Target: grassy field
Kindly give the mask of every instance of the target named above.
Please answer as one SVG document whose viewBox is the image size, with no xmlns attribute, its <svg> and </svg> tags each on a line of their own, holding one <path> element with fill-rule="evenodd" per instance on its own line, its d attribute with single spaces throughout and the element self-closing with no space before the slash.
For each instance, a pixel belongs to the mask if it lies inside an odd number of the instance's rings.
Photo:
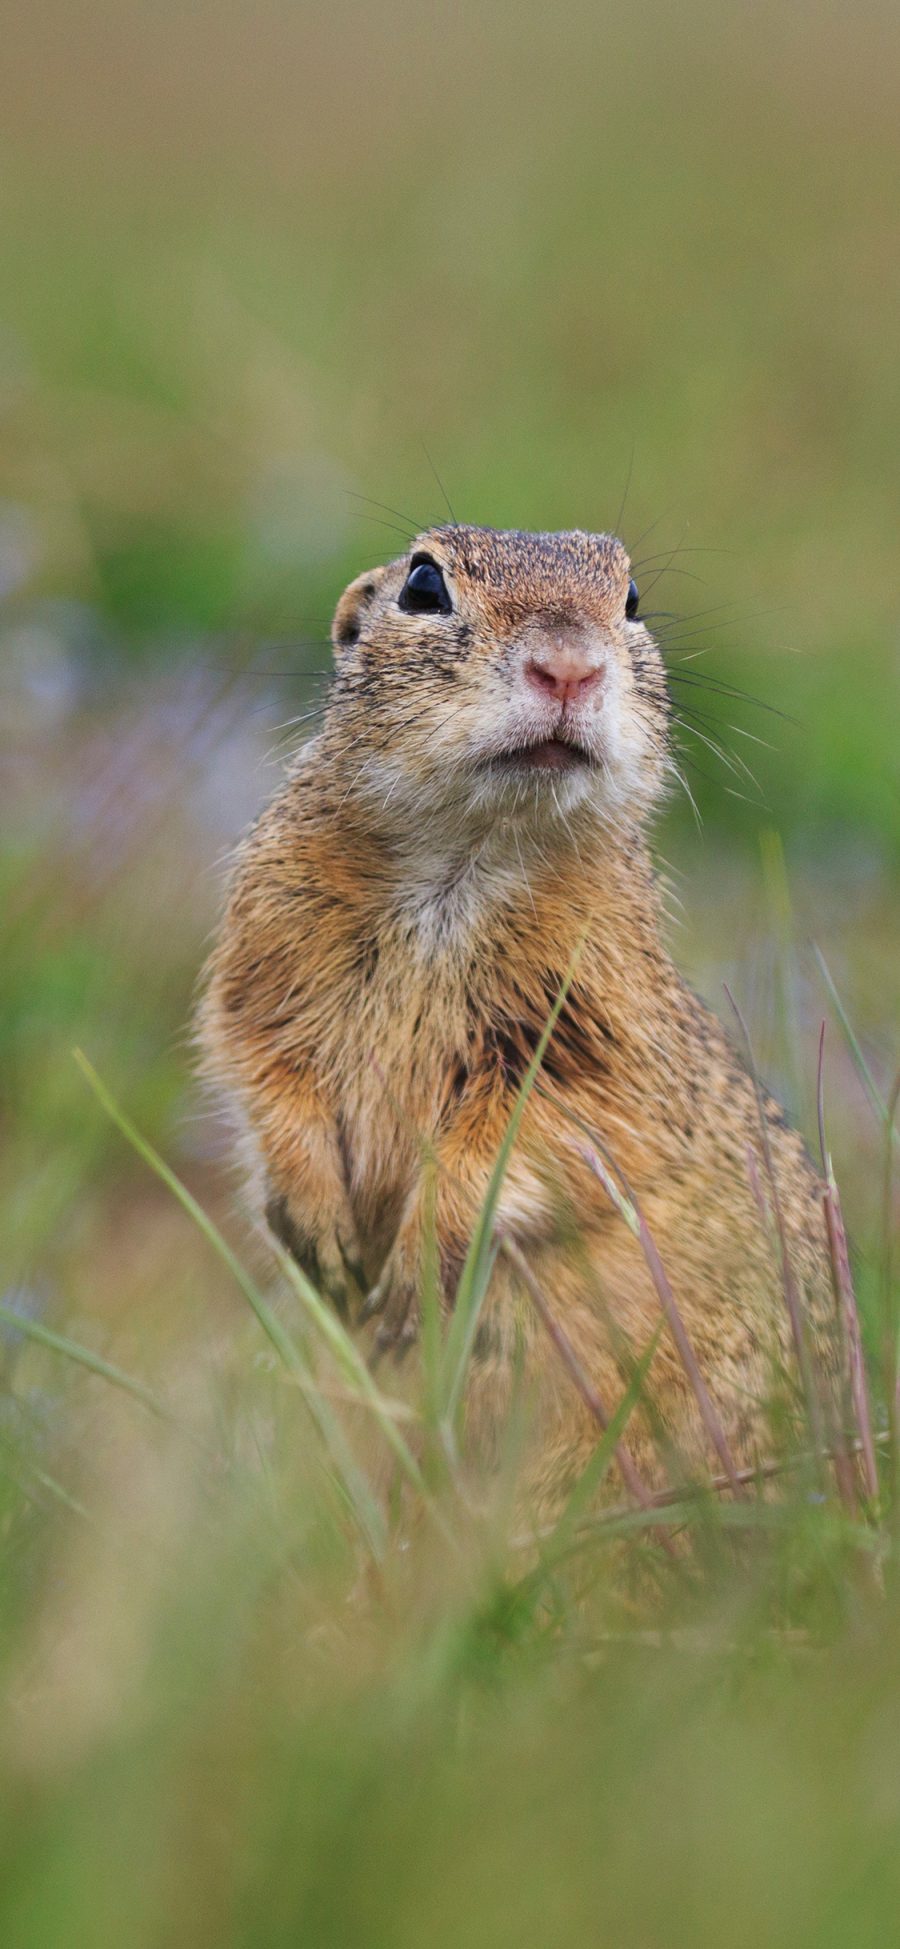
<svg viewBox="0 0 900 1949">
<path fill-rule="evenodd" d="M 6 1945 L 405 1944 L 881 1944 L 892 1932 L 900 1887 L 900 1626 L 890 1388 L 900 1242 L 885 1109 L 900 1062 L 900 799 L 896 453 L 900 444 L 898 18 L 886 5 L 566 8 L 256 3 L 152 9 L 134 0 L 55 0 L 10 22 L 0 66 L 0 1067 L 0 1301 L 0 1941 Z M 738 1513 L 707 1498 L 530 1540 L 514 1512 L 516 1427 L 498 1481 L 478 1497 L 432 1428 L 428 1481 L 410 1477 L 407 1422 L 374 1397 L 352 1411 L 402 1483 L 386 1519 L 339 1418 L 362 1379 L 299 1292 L 283 1288 L 235 1202 L 223 1134 L 192 1080 L 189 1017 L 230 845 L 268 792 L 328 669 L 327 620 L 348 576 L 400 549 L 395 508 L 425 524 L 447 511 L 463 519 L 532 527 L 620 525 L 680 655 L 712 680 L 680 734 L 696 808 L 673 801 L 658 840 L 680 907 L 677 958 L 717 1007 L 726 978 L 746 1008 L 760 1065 L 814 1139 L 817 1042 L 825 1018 L 828 1127 L 851 1235 L 882 1475 L 878 1497 L 851 1512 L 806 1463 Z M 217 1229 L 211 1239 L 116 1124 L 73 1058 L 77 1047 Z"/>
</svg>

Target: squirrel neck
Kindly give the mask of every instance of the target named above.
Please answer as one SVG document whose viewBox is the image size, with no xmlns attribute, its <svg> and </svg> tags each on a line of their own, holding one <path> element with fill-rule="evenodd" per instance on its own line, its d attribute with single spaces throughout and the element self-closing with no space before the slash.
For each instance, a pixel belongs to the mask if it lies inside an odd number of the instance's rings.
<svg viewBox="0 0 900 1949">
<path fill-rule="evenodd" d="M 659 938 L 659 894 L 645 833 L 638 826 L 603 820 L 590 807 L 579 808 L 570 817 L 528 822 L 500 817 L 472 829 L 424 819 L 418 823 L 393 817 L 374 822 L 371 807 L 351 795 L 328 794 L 320 807 L 319 829 L 328 836 L 322 864 L 330 885 L 339 879 L 343 897 L 383 924 L 408 926 L 425 952 L 451 951 L 455 958 L 478 954 L 485 943 L 512 929 L 532 953 L 565 963 L 587 933 L 603 933 L 642 954 Z"/>
</svg>

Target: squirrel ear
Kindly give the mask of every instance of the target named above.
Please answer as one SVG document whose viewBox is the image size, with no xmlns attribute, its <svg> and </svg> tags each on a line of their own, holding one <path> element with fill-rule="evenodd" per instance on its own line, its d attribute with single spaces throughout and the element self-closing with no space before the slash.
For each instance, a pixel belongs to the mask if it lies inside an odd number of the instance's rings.
<svg viewBox="0 0 900 1949">
<path fill-rule="evenodd" d="M 359 637 L 365 613 L 380 584 L 385 572 L 384 568 L 380 567 L 360 575 L 348 586 L 339 600 L 332 625 L 332 641 L 337 654 L 354 646 Z"/>
</svg>

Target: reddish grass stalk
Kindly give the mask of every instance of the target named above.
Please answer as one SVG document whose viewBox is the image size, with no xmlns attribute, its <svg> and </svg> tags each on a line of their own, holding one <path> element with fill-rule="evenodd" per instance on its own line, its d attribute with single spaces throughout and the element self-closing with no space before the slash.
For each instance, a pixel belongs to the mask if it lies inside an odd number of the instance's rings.
<svg viewBox="0 0 900 1949">
<path fill-rule="evenodd" d="M 701 1419 L 735 1495 L 742 1496 L 741 1481 L 722 1426 L 709 1393 L 656 1245 L 642 1212 L 631 1189 L 624 1196 L 600 1156 L 588 1144 L 579 1144 L 578 1152 L 597 1178 L 639 1242 L 659 1301 L 696 1400 Z"/>
<path fill-rule="evenodd" d="M 710 1478 L 706 1483 L 669 1488 L 650 1492 L 650 1506 L 655 1509 L 676 1506 L 683 1501 L 695 1499 L 710 1491 L 721 1493 L 731 1490 L 732 1486 L 729 1476 L 722 1474 Z M 770 1459 L 758 1464 L 741 1468 L 737 1471 L 740 1482 L 745 1485 L 771 1480 L 802 1466 L 811 1457 L 798 1453 L 784 1458 Z M 622 1507 L 606 1509 L 598 1520 L 603 1522 L 627 1515 L 627 1509 Z M 862 1445 L 859 1437 L 852 1437 L 846 1444 L 844 1452 L 853 1455 L 861 1455 Z M 585 1527 L 593 1526 L 589 1519 L 585 1519 Z M 887 1436 L 878 1439 L 888 1440 Z"/>
<path fill-rule="evenodd" d="M 752 1147 L 748 1145 L 745 1153 L 748 1177 L 753 1196 L 764 1227 L 768 1227 L 770 1216 L 759 1174 L 757 1160 Z"/>
<path fill-rule="evenodd" d="M 898 1371 L 897 1314 L 893 1296 L 892 1209 L 893 1197 L 893 1149 L 897 1111 L 900 1106 L 900 1072 L 897 1073 L 886 1107 L 882 1209 L 883 1355 L 886 1393 L 890 1433 L 890 1467 L 894 1515 L 898 1514 L 898 1470 L 900 1466 L 900 1447 L 897 1442 L 900 1431 L 900 1375 Z"/>
<path fill-rule="evenodd" d="M 847 1450 L 839 1431 L 834 1430 L 834 1452 L 835 1472 L 841 1497 L 851 1514 L 856 1514 L 856 1503 L 855 1486 L 852 1468 L 848 1459 Z M 764 1229 L 768 1232 L 771 1224 L 771 1213 L 766 1203 L 755 1155 L 749 1145 L 746 1152 L 747 1174 Z M 838 1308 L 838 1324 L 843 1344 L 843 1322 Z"/>
<path fill-rule="evenodd" d="M 727 984 L 723 984 L 724 991 L 735 1016 L 744 1040 L 756 1101 L 763 1155 L 779 1249 L 783 1293 L 789 1317 L 813 1439 L 813 1449 L 821 1464 L 826 1451 L 823 1408 L 813 1364 L 807 1347 L 799 1293 L 790 1258 L 783 1212 L 774 1166 L 764 1105 L 749 1032 L 745 1019 Z"/>
<path fill-rule="evenodd" d="M 868 1385 L 862 1349 L 858 1309 L 853 1284 L 839 1194 L 826 1141 L 824 1111 L 824 1056 L 825 1024 L 823 1020 L 820 1031 L 817 1088 L 817 1105 L 820 1146 L 825 1183 L 823 1202 L 834 1296 L 845 1337 L 851 1397 L 860 1443 L 867 1492 L 873 1503 L 877 1502 L 879 1487 Z"/>
<path fill-rule="evenodd" d="M 722 1474 L 711 1477 L 706 1483 L 687 1484 L 650 1492 L 650 1507 L 662 1509 L 697 1499 L 709 1492 L 718 1494 L 732 1490 L 730 1478 Z M 802 1452 L 785 1457 L 769 1459 L 761 1463 L 740 1468 L 737 1472 L 740 1483 L 748 1486 L 776 1478 L 802 1466 L 810 1457 Z M 578 1525 L 579 1532 L 589 1532 L 597 1527 L 624 1518 L 630 1513 L 627 1506 L 611 1506 L 596 1518 L 585 1517 Z M 861 1445 L 858 1437 L 851 1437 L 845 1446 L 845 1452 L 851 1455 L 860 1454 Z M 888 1434 L 877 1437 L 879 1444 L 887 1444 L 890 1438 Z"/>
<path fill-rule="evenodd" d="M 583 1369 L 571 1341 L 549 1306 L 542 1289 L 525 1257 L 513 1240 L 497 1227 L 495 1234 L 500 1248 L 524 1285 L 539 1317 L 588 1410 L 604 1434 L 609 1427 L 610 1419 L 598 1390 Z M 621 1442 L 614 1445 L 614 1455 L 626 1490 L 644 1510 L 654 1507 L 653 1493 L 647 1488 L 636 1466 Z M 666 1531 L 660 1531 L 657 1538 L 668 1554 L 677 1557 L 677 1553 Z"/>
</svg>

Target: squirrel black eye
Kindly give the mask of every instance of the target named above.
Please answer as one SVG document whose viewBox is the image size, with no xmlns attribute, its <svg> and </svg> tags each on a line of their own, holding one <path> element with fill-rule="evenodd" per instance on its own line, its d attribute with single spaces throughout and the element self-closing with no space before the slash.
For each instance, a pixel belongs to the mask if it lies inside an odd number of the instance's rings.
<svg viewBox="0 0 900 1949">
<path fill-rule="evenodd" d="M 399 608 L 410 613 L 429 613 L 450 614 L 452 607 L 450 597 L 441 571 L 431 559 L 424 557 L 414 562 L 399 597 Z"/>
<path fill-rule="evenodd" d="M 639 602 L 639 592 L 634 579 L 629 581 L 625 607 L 625 614 L 627 619 L 634 619 L 637 614 Z"/>
</svg>

